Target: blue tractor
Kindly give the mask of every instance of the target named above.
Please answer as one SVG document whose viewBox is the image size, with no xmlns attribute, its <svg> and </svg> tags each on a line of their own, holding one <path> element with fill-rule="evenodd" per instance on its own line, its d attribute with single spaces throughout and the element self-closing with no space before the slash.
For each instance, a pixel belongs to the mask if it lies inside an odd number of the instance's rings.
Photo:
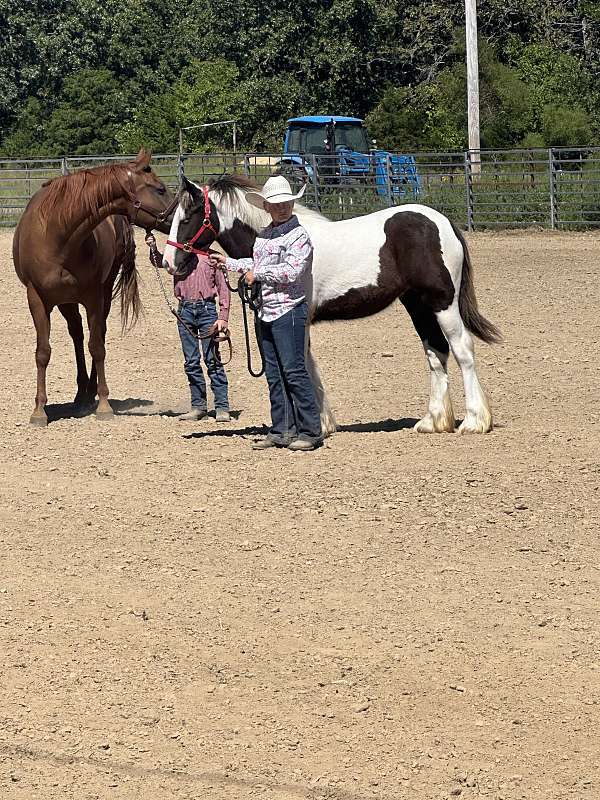
<svg viewBox="0 0 600 800">
<path fill-rule="evenodd" d="M 294 179 L 314 181 L 316 167 L 319 184 L 330 186 L 343 184 L 366 183 L 373 179 L 378 195 L 394 200 L 419 195 L 420 182 L 414 157 L 389 153 L 375 148 L 375 141 L 369 142 L 363 120 L 355 117 L 335 116 L 303 116 L 289 119 L 284 142 L 284 154 L 280 162 L 280 171 Z"/>
</svg>

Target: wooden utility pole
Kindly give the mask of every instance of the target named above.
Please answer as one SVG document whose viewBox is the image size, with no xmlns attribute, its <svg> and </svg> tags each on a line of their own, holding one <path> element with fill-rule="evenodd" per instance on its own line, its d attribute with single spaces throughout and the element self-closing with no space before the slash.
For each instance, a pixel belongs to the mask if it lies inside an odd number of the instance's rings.
<svg viewBox="0 0 600 800">
<path fill-rule="evenodd" d="M 468 144 L 473 174 L 479 174 L 481 170 L 480 149 L 479 97 L 479 84 L 476 0 L 465 0 L 466 40 L 467 75 L 468 123 Z"/>
</svg>

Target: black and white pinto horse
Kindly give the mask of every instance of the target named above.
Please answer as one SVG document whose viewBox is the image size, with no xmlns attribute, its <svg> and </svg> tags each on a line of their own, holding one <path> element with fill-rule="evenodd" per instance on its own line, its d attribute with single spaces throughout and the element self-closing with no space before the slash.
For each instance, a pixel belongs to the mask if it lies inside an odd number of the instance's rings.
<svg viewBox="0 0 600 800">
<path fill-rule="evenodd" d="M 430 398 L 426 414 L 415 426 L 416 431 L 427 433 L 455 431 L 455 419 L 448 384 L 447 364 L 450 348 L 461 369 L 464 384 L 466 413 L 458 431 L 462 433 L 485 433 L 493 428 L 491 408 L 476 372 L 472 334 L 488 343 L 500 341 L 499 330 L 480 314 L 475 296 L 470 259 L 466 243 L 460 231 L 442 214 L 424 205 L 410 204 L 389 208 L 356 218 L 333 222 L 316 212 L 296 203 L 295 212 L 310 236 L 314 246 L 312 281 L 308 297 L 311 325 L 321 321 L 365 317 L 380 312 L 398 298 L 407 310 L 422 341 L 429 364 L 431 381 Z M 207 248 L 215 239 L 232 258 L 250 257 L 256 233 L 270 222 L 269 215 L 245 201 L 244 194 L 248 189 L 257 190 L 256 184 L 243 176 L 225 175 L 211 182 L 208 188 L 210 226 L 206 225 L 206 201 L 203 189 L 185 179 L 179 205 L 174 216 L 169 239 L 182 245 L 193 239 L 204 223 L 206 228 L 193 246 Z M 337 427 L 307 340 L 307 367 L 317 390 L 324 434 L 329 436 Z M 167 244 L 163 259 L 183 272 L 195 257 L 193 253 Z"/>
</svg>

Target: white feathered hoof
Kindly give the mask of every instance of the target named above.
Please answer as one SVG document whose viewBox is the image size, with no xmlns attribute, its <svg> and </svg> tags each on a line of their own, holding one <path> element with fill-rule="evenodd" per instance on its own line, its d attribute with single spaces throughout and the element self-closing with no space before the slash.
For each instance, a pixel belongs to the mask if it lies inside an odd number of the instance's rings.
<svg viewBox="0 0 600 800">
<path fill-rule="evenodd" d="M 320 416 L 321 420 L 321 424 L 322 434 L 323 438 L 327 438 L 337 431 L 337 425 L 336 420 L 332 412 L 329 411 L 326 413 L 322 411 Z"/>
<path fill-rule="evenodd" d="M 437 433 L 454 432 L 455 424 L 454 417 L 450 418 L 444 415 L 437 415 L 435 416 L 428 412 L 424 417 L 415 424 L 414 430 L 419 433 Z"/>
<path fill-rule="evenodd" d="M 414 426 L 414 430 L 420 433 L 452 433 L 455 429 L 455 419 L 450 394 L 446 392 L 440 404 L 436 404 L 439 410 L 434 410 L 430 407 L 426 415 Z"/>
<path fill-rule="evenodd" d="M 493 420 L 492 415 L 489 409 L 483 409 L 477 413 L 471 413 L 467 412 L 463 421 L 459 427 L 458 434 L 483 434 L 489 432 L 493 429 Z"/>
</svg>

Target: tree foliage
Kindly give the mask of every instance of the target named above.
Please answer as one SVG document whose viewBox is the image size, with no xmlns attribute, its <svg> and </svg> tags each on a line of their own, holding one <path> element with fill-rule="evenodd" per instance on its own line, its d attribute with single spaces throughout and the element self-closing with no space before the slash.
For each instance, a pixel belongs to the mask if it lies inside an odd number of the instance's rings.
<svg viewBox="0 0 600 800">
<path fill-rule="evenodd" d="M 287 117 L 298 114 L 325 113 L 366 116 L 379 144 L 399 150 L 462 149 L 466 146 L 466 102 L 463 3 L 441 0 L 288 0 L 266 6 L 262 0 L 187 0 L 0 0 L 0 150 L 5 154 L 20 155 L 133 151 L 143 142 L 157 150 L 176 150 L 178 127 L 236 117 L 242 147 L 279 150 Z M 482 143 L 487 147 L 600 143 L 600 106 L 597 87 L 600 70 L 600 0 L 479 0 Z M 224 149 L 231 139 L 224 128 L 186 134 L 186 146 L 198 149 Z"/>
</svg>

